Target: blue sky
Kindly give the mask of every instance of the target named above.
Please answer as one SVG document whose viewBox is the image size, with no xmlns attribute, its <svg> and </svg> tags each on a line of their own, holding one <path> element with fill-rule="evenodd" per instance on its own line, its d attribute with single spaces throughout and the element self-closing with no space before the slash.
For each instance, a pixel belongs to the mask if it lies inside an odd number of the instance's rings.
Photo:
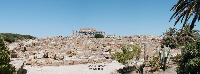
<svg viewBox="0 0 200 74">
<path fill-rule="evenodd" d="M 169 19 L 173 12 L 170 12 L 170 8 L 178 1 L 176 0 L 0 0 L 0 32 L 5 33 L 15 33 L 32 35 L 41 38 L 41 37 L 58 36 L 60 35 L 65 36 L 70 36 L 72 31 L 73 30 L 77 30 L 82 27 L 92 27 L 98 30 L 102 30 L 109 34 L 113 34 L 122 36 L 129 35 L 152 35 L 157 36 L 162 35 L 162 33 L 166 31 L 166 29 L 173 25 L 173 22 L 169 22 Z"/>
</svg>

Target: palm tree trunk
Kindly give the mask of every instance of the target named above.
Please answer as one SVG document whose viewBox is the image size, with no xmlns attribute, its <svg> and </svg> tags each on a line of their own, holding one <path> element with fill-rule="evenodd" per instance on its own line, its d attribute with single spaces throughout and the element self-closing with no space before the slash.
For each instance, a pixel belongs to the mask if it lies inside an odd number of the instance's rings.
<svg viewBox="0 0 200 74">
<path fill-rule="evenodd" d="M 191 25 L 190 26 L 190 32 L 191 32 L 195 25 L 194 23 L 196 22 L 198 16 L 196 15 L 195 15 L 193 20 L 192 21 Z"/>
</svg>

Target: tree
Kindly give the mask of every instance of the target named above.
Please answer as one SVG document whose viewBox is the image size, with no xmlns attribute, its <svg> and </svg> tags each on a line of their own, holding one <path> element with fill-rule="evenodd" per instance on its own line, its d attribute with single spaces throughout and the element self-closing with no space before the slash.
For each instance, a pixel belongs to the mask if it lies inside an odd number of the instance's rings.
<svg viewBox="0 0 200 74">
<path fill-rule="evenodd" d="M 180 59 L 179 64 L 178 62 L 177 73 L 180 74 L 199 74 L 200 72 L 199 67 L 200 69 L 200 39 L 197 40 L 199 41 L 191 42 L 185 45 L 185 48 Z"/>
<path fill-rule="evenodd" d="M 200 0 L 180 0 L 177 2 L 178 3 L 174 5 L 171 10 L 175 11 L 173 12 L 175 13 L 171 16 L 170 21 L 174 18 L 176 18 L 175 24 L 173 25 L 176 25 L 180 20 L 182 24 L 183 20 L 184 20 L 183 27 L 185 27 L 185 25 L 189 20 L 191 17 L 193 18 L 191 22 L 190 29 L 191 30 L 194 28 L 195 24 L 195 23 L 198 19 L 199 22 L 200 18 Z"/>
<path fill-rule="evenodd" d="M 184 20 L 183 27 L 185 29 L 180 31 L 182 32 L 178 33 L 181 36 L 188 36 L 193 37 L 193 41 L 187 43 L 183 46 L 185 47 L 181 55 L 180 61 L 178 62 L 177 73 L 180 74 L 199 74 L 200 72 L 199 68 L 200 66 L 200 39 L 198 32 L 192 31 L 192 30 L 194 27 L 197 20 L 199 21 L 200 19 L 200 0 L 179 0 L 176 5 L 173 6 L 171 10 L 175 11 L 173 12 L 175 13 L 171 16 L 170 21 L 174 18 L 176 18 L 175 25 L 180 21 L 181 21 L 181 24 Z M 188 25 L 184 25 L 189 22 L 191 17 L 192 18 L 189 27 Z"/>
<path fill-rule="evenodd" d="M 95 36 L 93 37 L 98 38 L 104 38 L 104 35 L 100 34 L 95 34 Z"/>
<path fill-rule="evenodd" d="M 5 45 L 3 40 L 0 35 L 0 74 L 12 74 L 15 70 L 15 69 L 10 63 L 9 65 L 10 60 L 9 55 L 10 53 L 8 49 Z"/>
<path fill-rule="evenodd" d="M 190 24 L 185 24 L 185 28 L 184 26 L 183 28 L 179 30 L 181 32 L 177 32 L 177 36 L 184 36 L 197 37 L 199 36 L 199 32 L 198 34 L 199 30 L 190 30 Z"/>
<path fill-rule="evenodd" d="M 164 45 L 169 47 L 173 49 L 176 48 L 180 47 L 178 46 L 183 46 L 188 43 L 195 41 L 199 36 L 200 38 L 199 31 L 200 30 L 194 30 L 196 29 L 190 30 L 189 27 L 190 29 L 190 24 L 185 24 L 185 27 L 182 27 L 182 29 L 178 29 L 178 30 L 174 28 L 169 28 L 169 30 L 167 30 L 164 34 L 164 36 L 162 40 L 161 39 L 161 43 L 162 45 L 160 46 L 164 47 Z"/>
</svg>

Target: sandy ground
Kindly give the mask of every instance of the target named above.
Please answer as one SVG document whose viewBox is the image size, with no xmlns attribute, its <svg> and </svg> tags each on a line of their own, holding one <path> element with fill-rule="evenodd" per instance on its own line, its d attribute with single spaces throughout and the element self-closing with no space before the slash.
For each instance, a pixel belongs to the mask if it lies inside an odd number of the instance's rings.
<svg viewBox="0 0 200 74">
<path fill-rule="evenodd" d="M 29 74 L 111 74 L 118 69 L 123 67 L 123 65 L 115 61 L 111 62 L 113 63 L 106 63 L 90 64 L 84 64 L 74 65 L 58 66 L 42 66 L 44 67 L 36 66 L 31 66 L 25 65 L 24 69 L 27 71 L 24 73 Z M 99 68 L 100 70 L 92 70 L 96 68 L 97 69 Z"/>
</svg>

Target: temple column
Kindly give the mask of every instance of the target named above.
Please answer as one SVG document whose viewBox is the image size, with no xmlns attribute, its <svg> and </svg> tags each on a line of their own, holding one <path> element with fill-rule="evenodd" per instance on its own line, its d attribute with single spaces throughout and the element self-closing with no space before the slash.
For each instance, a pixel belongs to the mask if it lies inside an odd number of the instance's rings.
<svg viewBox="0 0 200 74">
<path fill-rule="evenodd" d="M 74 30 L 72 30 L 72 38 L 74 35 Z"/>
</svg>

